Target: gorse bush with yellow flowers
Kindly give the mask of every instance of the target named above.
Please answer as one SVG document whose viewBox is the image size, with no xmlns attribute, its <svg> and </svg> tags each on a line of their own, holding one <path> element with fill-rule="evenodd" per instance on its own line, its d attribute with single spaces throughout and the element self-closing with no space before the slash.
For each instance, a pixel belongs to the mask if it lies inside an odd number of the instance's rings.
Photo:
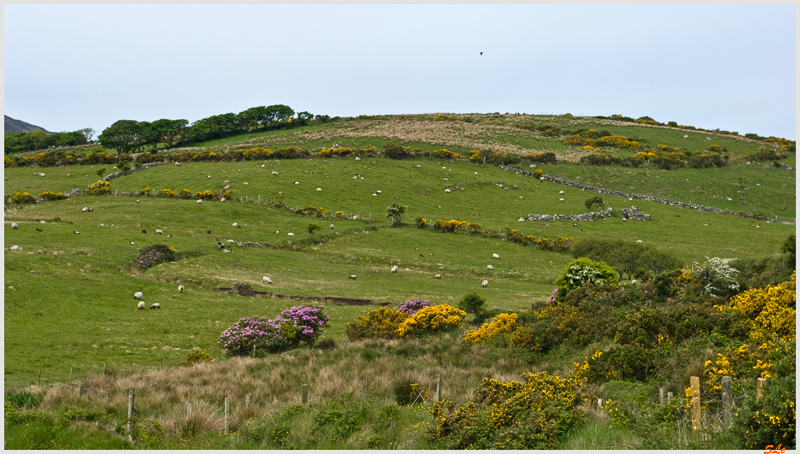
<svg viewBox="0 0 800 454">
<path fill-rule="evenodd" d="M 110 194 L 111 190 L 111 183 L 108 181 L 101 180 L 93 184 L 87 185 L 86 193 L 90 195 L 97 195 Z"/>
<path fill-rule="evenodd" d="M 446 304 L 443 304 L 422 308 L 412 316 L 402 321 L 395 332 L 398 337 L 413 337 L 425 334 L 448 331 L 458 328 L 466 315 L 466 312 Z"/>
<path fill-rule="evenodd" d="M 457 406 L 451 401 L 443 400 L 434 404 L 432 411 L 436 424 L 431 431 L 431 438 L 445 441 L 447 449 L 558 449 L 560 437 L 583 421 L 583 415 L 579 407 L 587 398 L 583 379 L 574 374 L 564 377 L 541 372 L 537 373 L 523 373 L 523 382 L 511 381 L 506 382 L 485 377 L 482 384 L 476 390 L 473 398 L 464 405 Z"/>
<path fill-rule="evenodd" d="M 502 333 L 508 333 L 513 329 L 517 321 L 518 315 L 514 313 L 510 314 L 502 313 L 497 315 L 489 322 L 483 323 L 479 329 L 475 330 L 469 330 L 464 340 L 469 341 L 476 344 L 485 342 Z"/>
<path fill-rule="evenodd" d="M 61 200 L 66 198 L 66 196 L 62 193 L 61 192 L 57 193 L 57 194 L 51 191 L 44 191 L 37 196 L 41 199 L 49 201 L 56 200 Z"/>
<path fill-rule="evenodd" d="M 36 201 L 35 197 L 30 194 L 31 193 L 25 192 L 21 192 L 19 191 L 12 194 L 10 198 L 13 203 L 23 204 L 28 203 L 35 203 Z"/>
<path fill-rule="evenodd" d="M 407 312 L 397 311 L 387 308 L 381 308 L 370 311 L 366 317 L 361 315 L 355 320 L 346 324 L 345 329 L 346 334 L 351 341 L 370 338 L 379 338 L 390 339 L 398 337 L 396 333 L 401 323 L 405 321 L 409 316 Z"/>
</svg>

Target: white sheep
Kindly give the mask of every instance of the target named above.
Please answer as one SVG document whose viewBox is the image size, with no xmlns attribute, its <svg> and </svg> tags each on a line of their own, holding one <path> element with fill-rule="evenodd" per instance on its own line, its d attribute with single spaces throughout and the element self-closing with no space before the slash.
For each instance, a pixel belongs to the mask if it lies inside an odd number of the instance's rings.
<svg viewBox="0 0 800 454">
<path fill-rule="evenodd" d="M 198 199 L 196 202 L 196 204 L 202 204 L 203 202 L 203 200 L 202 199 Z"/>
<path fill-rule="evenodd" d="M 321 188 L 317 188 L 316 190 L 317 192 L 321 192 L 323 190 Z"/>
<path fill-rule="evenodd" d="M 225 202 L 226 200 L 224 197 L 220 199 L 220 202 Z"/>
<path fill-rule="evenodd" d="M 440 279 L 442 278 L 441 274 L 437 274 L 433 277 L 436 279 Z"/>
<path fill-rule="evenodd" d="M 394 264 L 391 268 L 390 272 L 393 273 L 397 273 L 398 267 L 395 265 Z"/>
<path fill-rule="evenodd" d="M 381 194 L 383 192 L 381 190 L 377 190 L 376 192 L 377 194 Z"/>
<path fill-rule="evenodd" d="M 355 160 L 358 161 L 360 160 L 360 157 L 356 157 Z"/>
<path fill-rule="evenodd" d="M 290 236 L 294 236 L 294 233 L 290 232 L 286 235 Z"/>
<path fill-rule="evenodd" d="M 356 280 L 356 275 L 351 275 L 350 274 L 349 279 L 354 280 Z"/>
<path fill-rule="evenodd" d="M 164 233 L 163 232 L 161 229 L 156 229 L 155 233 L 160 235 Z"/>
<path fill-rule="evenodd" d="M 176 161 L 175 164 L 176 166 L 180 166 L 181 164 L 181 163 Z"/>
<path fill-rule="evenodd" d="M 330 224 L 330 229 L 334 229 L 334 224 Z"/>
<path fill-rule="evenodd" d="M 182 292 L 184 291 L 184 287 L 183 285 L 179 285 L 178 288 L 179 292 L 183 293 Z"/>
<path fill-rule="evenodd" d="M 447 193 L 449 193 L 452 191 L 450 190 L 452 189 L 449 188 L 445 189 L 446 194 Z"/>
<path fill-rule="evenodd" d="M 83 207 L 81 211 L 83 212 L 87 212 L 89 211 L 88 207 Z"/>
<path fill-rule="evenodd" d="M 267 276 L 263 276 L 262 278 L 262 282 L 265 284 L 270 285 L 272 284 L 272 282 L 271 278 Z"/>
<path fill-rule="evenodd" d="M 150 309 L 160 309 L 160 305 L 159 303 L 155 303 L 150 306 Z"/>
<path fill-rule="evenodd" d="M 492 256 L 493 258 L 498 259 L 500 258 L 498 254 L 497 253 L 493 253 Z"/>
<path fill-rule="evenodd" d="M 491 265 L 487 265 L 487 269 L 489 270 L 493 270 L 495 268 Z"/>
<path fill-rule="evenodd" d="M 137 306 L 138 309 L 141 310 L 145 308 L 145 302 L 140 300 Z"/>
<path fill-rule="evenodd" d="M 563 202 L 564 200 L 564 198 L 560 198 L 559 201 L 559 202 Z"/>
<path fill-rule="evenodd" d="M 488 280 L 483 280 L 481 284 L 483 288 L 488 286 Z"/>
<path fill-rule="evenodd" d="M 18 225 L 16 223 L 12 223 L 11 226 L 12 229 L 18 229 Z"/>
<path fill-rule="evenodd" d="M 134 297 L 136 299 L 140 299 L 140 301 L 143 297 L 143 296 L 142 292 L 135 292 Z"/>
<path fill-rule="evenodd" d="M 273 170 L 272 173 L 273 176 L 276 176 L 280 174 L 278 172 Z"/>
<path fill-rule="evenodd" d="M 562 190 L 558 192 L 560 193 L 558 194 L 564 194 L 564 191 Z"/>
<path fill-rule="evenodd" d="M 238 223 L 236 222 L 235 222 L 231 225 L 234 227 L 238 227 Z"/>
<path fill-rule="evenodd" d="M 295 185 L 299 185 L 300 184 L 299 181 L 295 181 L 294 183 Z"/>
<path fill-rule="evenodd" d="M 20 247 L 19 245 L 14 245 L 9 248 L 10 251 L 19 251 Z"/>
</svg>

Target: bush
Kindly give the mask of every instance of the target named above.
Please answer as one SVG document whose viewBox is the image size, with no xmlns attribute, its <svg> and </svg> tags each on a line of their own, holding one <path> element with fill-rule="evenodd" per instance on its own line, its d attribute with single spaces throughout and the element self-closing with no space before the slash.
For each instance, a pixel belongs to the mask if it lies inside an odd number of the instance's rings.
<svg viewBox="0 0 800 454">
<path fill-rule="evenodd" d="M 137 264 L 145 270 L 163 262 L 171 262 L 175 260 L 175 248 L 162 244 L 154 244 L 138 248 L 139 252 L 139 256 L 136 260 Z"/>
<path fill-rule="evenodd" d="M 396 331 L 397 337 L 411 337 L 431 333 L 447 331 L 457 328 L 461 323 L 466 315 L 466 312 L 445 304 L 422 308 L 415 315 L 408 318 L 402 322 Z"/>
<path fill-rule="evenodd" d="M 471 341 L 476 344 L 485 342 L 500 334 L 509 332 L 515 327 L 518 316 L 514 313 L 510 314 L 502 313 L 494 317 L 491 322 L 485 323 L 477 330 L 469 330 L 464 340 L 467 341 Z"/>
<path fill-rule="evenodd" d="M 398 310 L 398 312 L 405 312 L 407 315 L 412 316 L 416 314 L 421 308 L 433 306 L 429 301 L 425 300 L 414 300 L 412 301 L 406 301 Z"/>
<path fill-rule="evenodd" d="M 246 356 L 254 353 L 257 348 L 270 352 L 278 352 L 288 347 L 288 341 L 282 333 L 280 324 L 261 316 L 243 317 L 231 327 L 221 333 L 219 343 L 221 347 L 227 350 L 229 356 Z"/>
<path fill-rule="evenodd" d="M 438 149 L 433 152 L 433 156 L 440 159 L 459 159 L 463 157 L 455 152 L 445 149 Z"/>
<path fill-rule="evenodd" d="M 185 188 L 184 188 L 179 191 L 178 195 L 180 198 L 187 199 L 192 198 L 193 194 L 192 193 L 189 189 Z"/>
<path fill-rule="evenodd" d="M 579 288 L 586 283 L 591 283 L 597 285 L 604 283 L 616 283 L 618 280 L 613 267 L 604 262 L 596 262 L 587 258 L 578 258 L 569 264 L 560 277 L 554 282 L 559 290 L 559 295 L 563 294 L 565 295 L 570 291 Z"/>
<path fill-rule="evenodd" d="M 486 299 L 478 294 L 477 292 L 467 292 L 458 303 L 458 308 L 466 312 L 475 316 L 475 321 L 479 321 L 484 318 Z"/>
<path fill-rule="evenodd" d="M 59 193 L 57 194 L 51 191 L 46 191 L 39 194 L 38 197 L 44 200 L 48 200 L 48 201 L 65 199 L 66 198 L 63 193 Z"/>
<path fill-rule="evenodd" d="M 739 283 L 735 280 L 739 270 L 729 267 L 729 263 L 735 260 L 716 257 L 710 258 L 706 257 L 708 260 L 701 265 L 696 262 L 691 272 L 692 276 L 697 282 L 701 288 L 702 293 L 721 297 L 730 296 L 736 293 L 739 289 Z"/>
<path fill-rule="evenodd" d="M 790 235 L 781 248 L 782 253 L 788 253 L 787 260 L 787 265 L 792 269 L 796 269 L 796 238 L 794 233 Z"/>
<path fill-rule="evenodd" d="M 96 183 L 88 185 L 86 191 L 87 194 L 92 195 L 98 195 L 109 194 L 111 191 L 111 183 L 107 181 L 101 180 Z"/>
<path fill-rule="evenodd" d="M 357 319 L 349 323 L 345 327 L 345 332 L 349 339 L 353 341 L 368 338 L 378 338 L 391 339 L 397 337 L 395 334 L 401 323 L 409 317 L 408 313 L 403 311 L 396 311 L 386 308 L 380 308 L 375 310 L 370 311 L 367 317 L 359 315 Z"/>
<path fill-rule="evenodd" d="M 201 351 L 199 347 L 195 347 L 192 351 L 189 352 L 187 356 L 187 360 L 178 363 L 179 366 L 188 366 L 193 365 L 197 363 L 209 363 L 214 361 L 214 358 L 210 355 L 206 353 Z"/>
<path fill-rule="evenodd" d="M 243 296 L 250 297 L 255 295 L 253 291 L 249 287 L 249 283 L 240 282 L 236 282 L 233 286 L 233 293 L 239 295 Z"/>
<path fill-rule="evenodd" d="M 176 197 L 176 194 L 170 189 L 160 189 L 157 195 L 159 197 Z"/>
</svg>

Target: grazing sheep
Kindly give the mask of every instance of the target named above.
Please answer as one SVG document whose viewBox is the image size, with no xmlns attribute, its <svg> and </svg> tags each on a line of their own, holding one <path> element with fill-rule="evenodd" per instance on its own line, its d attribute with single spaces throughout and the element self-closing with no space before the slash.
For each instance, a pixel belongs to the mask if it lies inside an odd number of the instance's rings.
<svg viewBox="0 0 800 454">
<path fill-rule="evenodd" d="M 220 202 L 225 202 L 226 200 L 224 197 L 220 199 Z"/>
<path fill-rule="evenodd" d="M 202 204 L 203 202 L 203 200 L 202 199 L 198 199 L 196 202 L 196 204 Z"/>
<path fill-rule="evenodd" d="M 183 285 L 179 285 L 178 288 L 179 292 L 183 293 L 182 292 L 184 291 L 184 287 Z"/>
<path fill-rule="evenodd" d="M 489 270 L 493 270 L 494 269 L 492 265 L 487 265 L 487 269 Z"/>
<path fill-rule="evenodd" d="M 161 229 L 156 229 L 155 233 L 160 235 L 164 233 L 163 232 Z"/>
<path fill-rule="evenodd" d="M 559 202 L 563 202 L 564 200 L 564 198 L 560 198 L 559 201 Z"/>
<path fill-rule="evenodd" d="M 270 285 L 272 284 L 272 282 L 271 278 L 267 276 L 263 276 L 262 278 L 262 282 L 265 284 Z"/>
<path fill-rule="evenodd" d="M 334 224 L 331 224 L 330 227 L 330 229 L 334 229 Z"/>
<path fill-rule="evenodd" d="M 498 259 L 500 258 L 498 254 L 497 253 L 493 253 L 492 256 L 493 258 Z"/>
<path fill-rule="evenodd" d="M 145 307 L 145 302 L 140 300 L 137 306 L 137 307 L 139 310 L 143 310 Z"/>
<path fill-rule="evenodd" d="M 18 229 L 18 225 L 16 223 L 12 223 L 11 226 L 12 229 Z"/>
<path fill-rule="evenodd" d="M 564 191 L 562 190 L 558 192 L 560 193 L 558 194 L 564 194 Z"/>
<path fill-rule="evenodd" d="M 140 301 L 143 297 L 143 296 L 142 292 L 135 292 L 134 297 L 136 299 L 140 299 Z"/>
<path fill-rule="evenodd" d="M 522 218 L 522 217 L 518 219 L 518 222 L 524 222 L 525 220 L 525 218 Z"/>
<path fill-rule="evenodd" d="M 150 306 L 150 309 L 160 309 L 160 305 L 159 303 L 155 303 Z"/>
<path fill-rule="evenodd" d="M 381 194 L 383 192 L 381 190 L 377 190 L 376 192 L 377 194 Z"/>
<path fill-rule="evenodd" d="M 349 279 L 354 280 L 356 280 L 356 275 L 351 275 L 350 274 Z"/>
<path fill-rule="evenodd" d="M 488 280 L 483 280 L 481 284 L 483 288 L 488 286 Z"/>
<path fill-rule="evenodd" d="M 81 232 L 77 231 L 73 231 L 74 234 L 78 234 Z"/>
<path fill-rule="evenodd" d="M 393 273 L 397 273 L 398 267 L 396 265 L 392 265 L 390 272 Z"/>
<path fill-rule="evenodd" d="M 179 162 L 175 162 L 176 167 L 177 166 L 179 166 L 182 164 Z"/>
<path fill-rule="evenodd" d="M 316 191 L 319 192 L 323 190 L 321 188 L 317 188 Z"/>
<path fill-rule="evenodd" d="M 300 184 L 299 181 L 294 182 L 295 185 L 299 185 Z"/>
<path fill-rule="evenodd" d="M 360 157 L 356 157 L 355 160 L 358 161 L 360 160 Z"/>
<path fill-rule="evenodd" d="M 279 175 L 280 174 L 276 171 L 272 171 L 272 175 L 275 176 Z"/>
<path fill-rule="evenodd" d="M 436 279 L 441 279 L 442 275 L 441 277 L 441 274 L 437 274 L 433 277 Z"/>
<path fill-rule="evenodd" d="M 136 200 L 137 205 L 139 202 L 140 204 L 140 200 Z"/>
<path fill-rule="evenodd" d="M 287 235 L 290 236 L 294 236 L 294 233 L 289 232 Z"/>
<path fill-rule="evenodd" d="M 88 207 L 83 207 L 81 211 L 84 212 L 85 212 L 89 211 Z"/>
<path fill-rule="evenodd" d="M 17 251 L 21 248 L 17 245 L 14 245 L 9 248 L 10 251 Z"/>
<path fill-rule="evenodd" d="M 452 191 L 450 190 L 452 189 L 449 188 L 445 189 L 446 194 L 447 193 L 449 193 Z"/>
<path fill-rule="evenodd" d="M 234 227 L 237 227 L 238 226 L 237 222 L 235 222 L 231 225 Z"/>
</svg>

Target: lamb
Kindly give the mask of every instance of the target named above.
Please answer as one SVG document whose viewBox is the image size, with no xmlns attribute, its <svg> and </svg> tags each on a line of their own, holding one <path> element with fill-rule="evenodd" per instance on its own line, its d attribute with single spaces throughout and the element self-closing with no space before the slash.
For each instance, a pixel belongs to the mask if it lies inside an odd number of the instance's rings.
<svg viewBox="0 0 800 454">
<path fill-rule="evenodd" d="M 138 309 L 141 310 L 145 308 L 145 302 L 140 300 L 137 306 Z"/>
<path fill-rule="evenodd" d="M 433 277 L 436 279 L 440 279 L 442 278 L 441 274 L 437 274 Z"/>
<path fill-rule="evenodd" d="M 220 202 L 225 202 L 226 200 L 224 197 L 220 199 Z"/>
<path fill-rule="evenodd" d="M 446 194 L 447 193 L 449 193 L 452 191 L 450 190 L 452 189 L 449 188 L 445 189 Z"/>
<path fill-rule="evenodd" d="M 316 191 L 319 192 L 323 190 L 321 188 L 317 188 Z"/>
<path fill-rule="evenodd" d="M 155 233 L 160 235 L 163 234 L 163 233 L 161 229 L 156 229 Z"/>
<path fill-rule="evenodd" d="M 183 293 L 182 292 L 184 291 L 184 287 L 183 285 L 179 285 L 178 288 L 179 292 Z"/>
<path fill-rule="evenodd" d="M 231 225 L 234 227 L 238 227 L 238 226 L 237 222 L 235 222 Z"/>
<path fill-rule="evenodd" d="M 483 288 L 488 286 L 488 280 L 483 280 L 481 284 Z"/>
<path fill-rule="evenodd" d="M 176 166 L 180 166 L 181 164 L 181 163 L 176 161 L 175 164 Z"/>
<path fill-rule="evenodd" d="M 267 276 L 263 276 L 262 278 L 262 282 L 265 284 L 271 285 L 272 283 L 272 282 L 271 278 Z"/>
<path fill-rule="evenodd" d="M 150 309 L 160 309 L 160 305 L 159 303 L 155 303 L 150 306 Z"/>
<path fill-rule="evenodd" d="M 330 229 L 334 229 L 334 224 L 331 224 L 330 227 Z"/>
<path fill-rule="evenodd" d="M 494 269 L 492 265 L 487 265 L 487 269 L 489 270 L 493 270 Z"/>
<path fill-rule="evenodd" d="M 354 280 L 356 280 L 356 275 L 351 275 L 350 274 L 349 279 Z"/>
<path fill-rule="evenodd" d="M 390 272 L 393 273 L 397 273 L 398 267 L 396 265 L 392 265 Z"/>
<path fill-rule="evenodd" d="M 12 229 L 18 229 L 18 225 L 16 223 L 12 223 L 11 226 Z"/>
<path fill-rule="evenodd" d="M 202 199 L 198 199 L 196 202 L 196 204 L 202 204 L 203 202 L 203 200 Z"/>
<path fill-rule="evenodd" d="M 498 254 L 497 253 L 493 253 L 492 256 L 493 258 L 498 259 L 500 258 Z"/>
<path fill-rule="evenodd" d="M 140 301 L 143 297 L 143 296 L 142 292 L 135 292 L 134 297 L 136 299 L 140 299 Z"/>
</svg>

